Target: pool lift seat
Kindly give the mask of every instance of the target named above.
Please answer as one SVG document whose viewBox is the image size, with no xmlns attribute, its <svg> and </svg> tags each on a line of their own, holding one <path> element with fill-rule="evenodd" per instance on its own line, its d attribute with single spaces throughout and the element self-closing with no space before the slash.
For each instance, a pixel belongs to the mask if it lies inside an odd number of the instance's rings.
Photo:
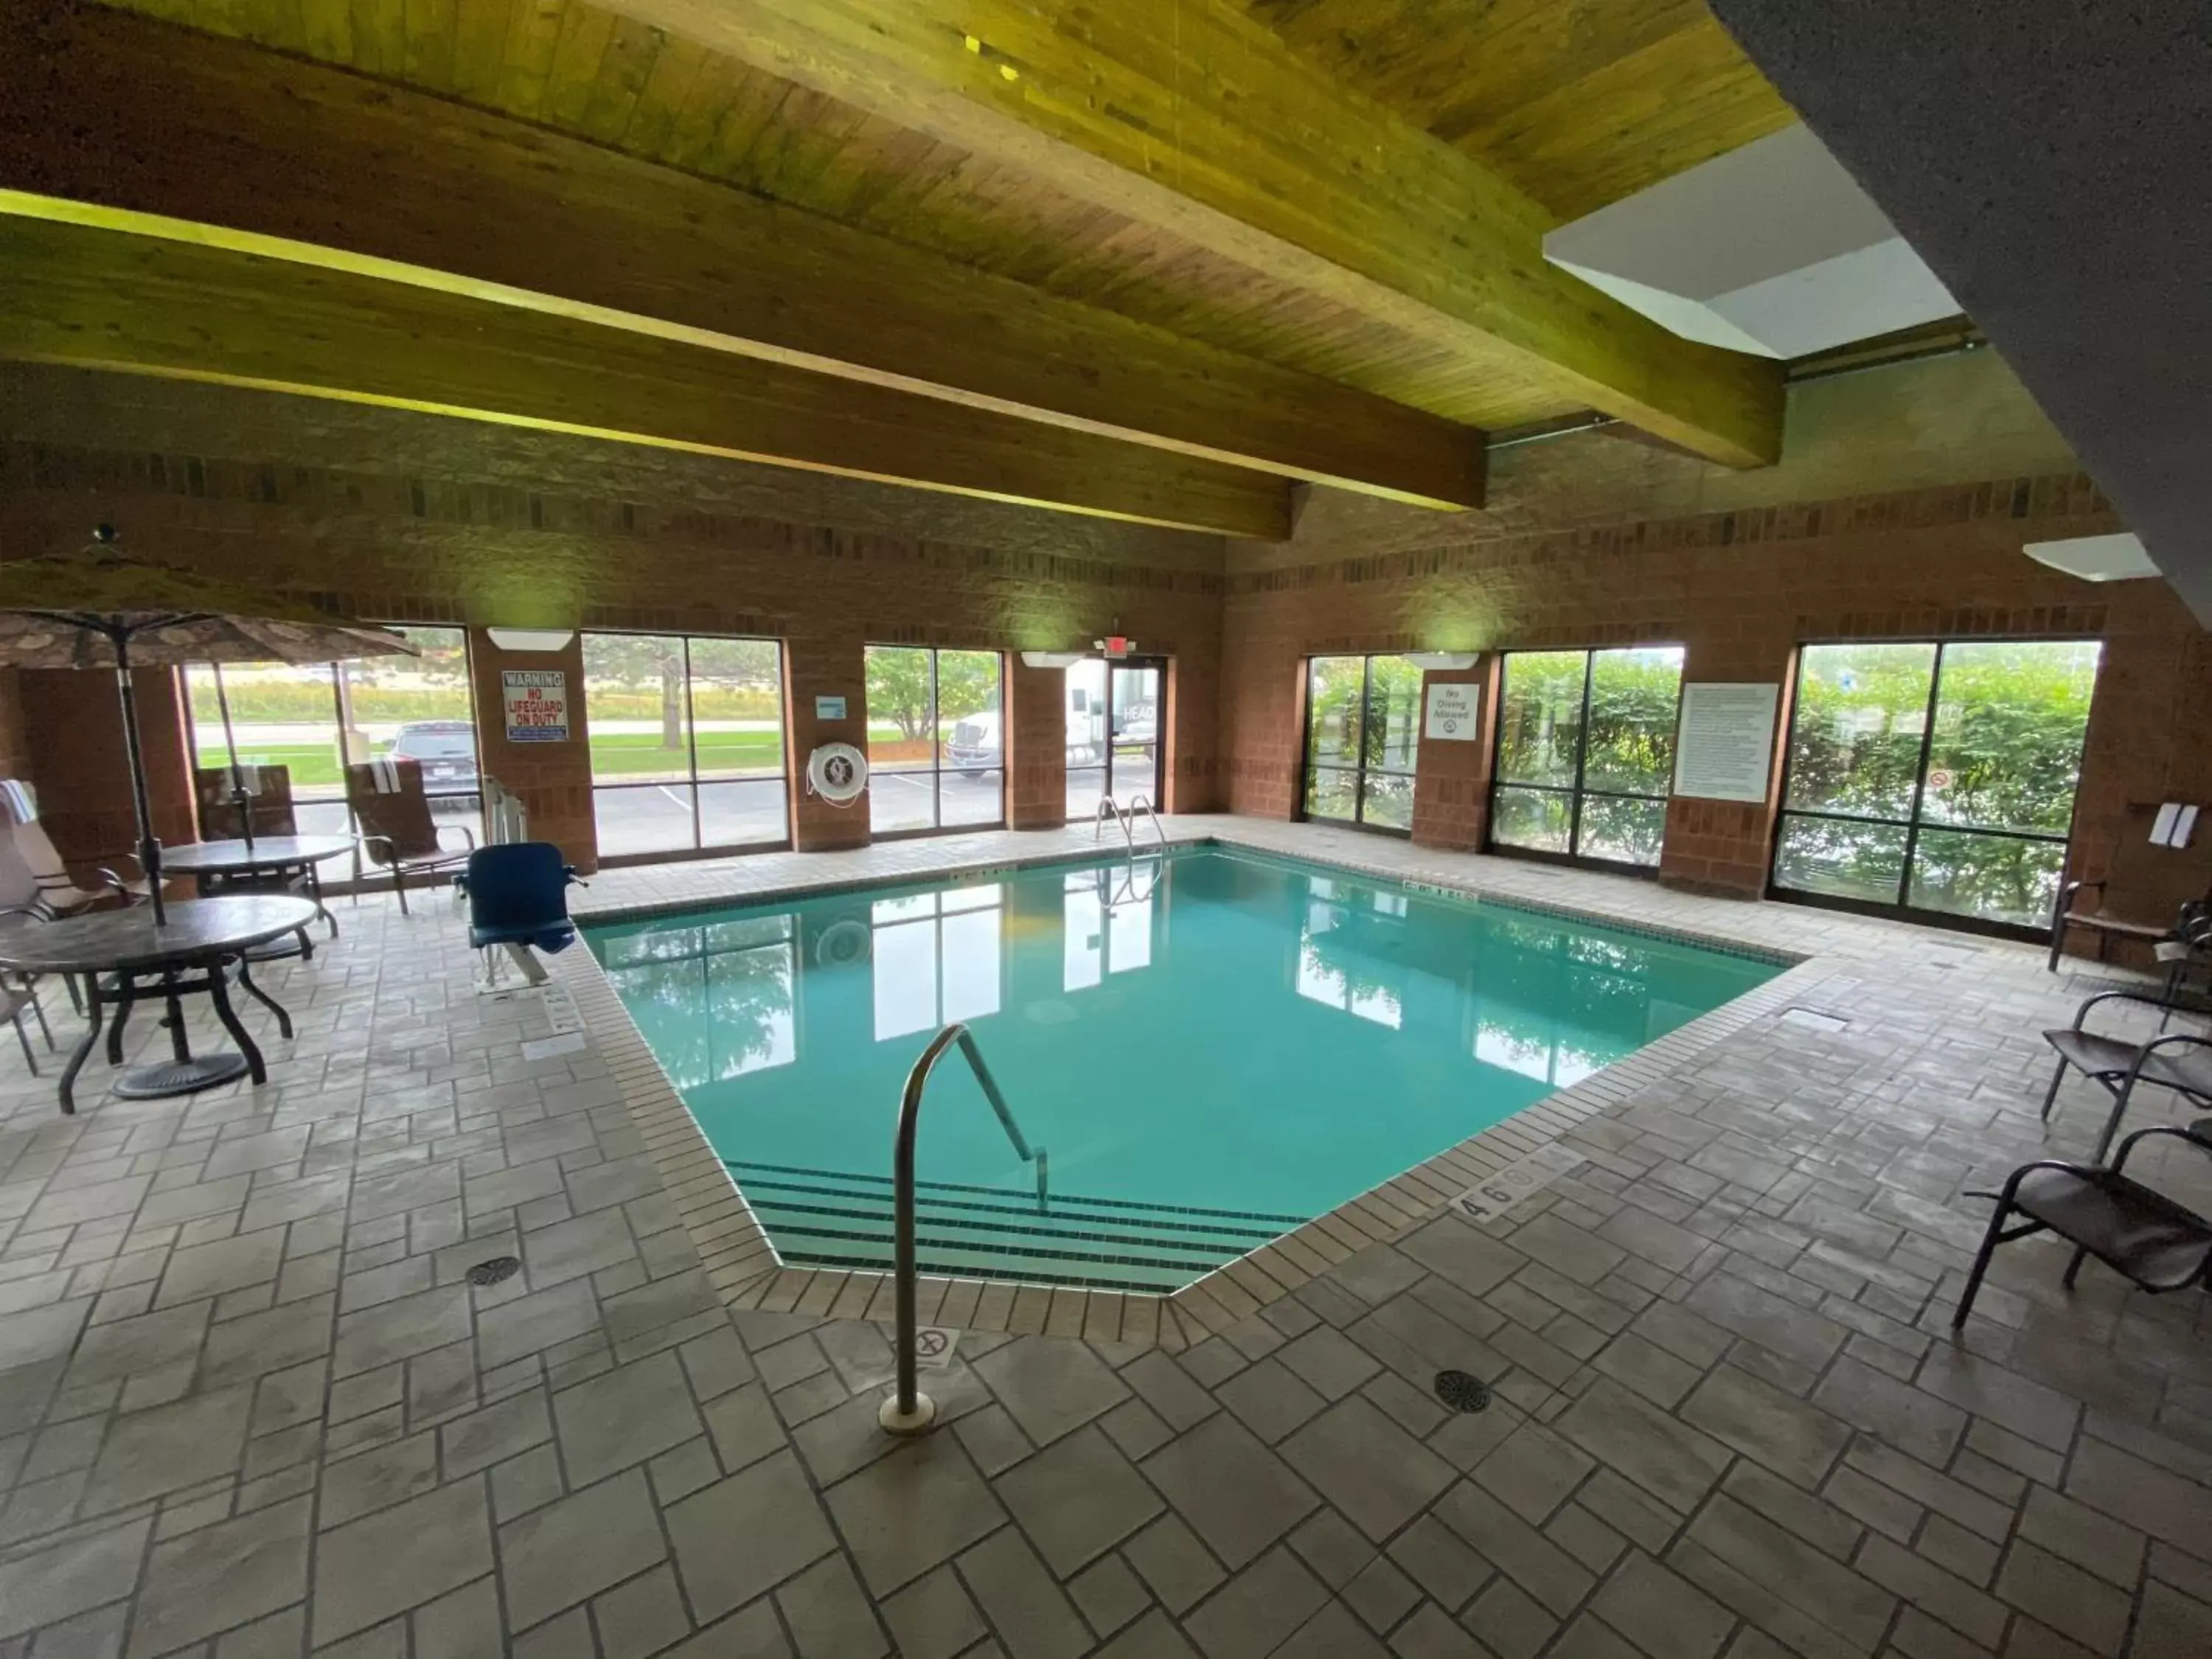
<svg viewBox="0 0 2212 1659">
<path fill-rule="evenodd" d="M 532 951 L 557 953 L 574 942 L 578 933 L 567 908 L 566 888 L 581 883 L 574 866 L 564 862 L 558 847 L 544 841 L 492 844 L 472 850 L 454 884 L 469 905 L 469 945 L 484 954 L 486 989 L 499 986 L 501 956 L 514 964 L 527 986 L 542 985 L 548 976 Z"/>
</svg>

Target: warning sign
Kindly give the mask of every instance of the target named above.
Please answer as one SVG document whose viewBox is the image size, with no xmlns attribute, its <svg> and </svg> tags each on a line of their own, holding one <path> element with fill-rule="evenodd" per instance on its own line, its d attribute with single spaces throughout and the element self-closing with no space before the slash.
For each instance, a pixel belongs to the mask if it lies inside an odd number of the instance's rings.
<svg viewBox="0 0 2212 1659">
<path fill-rule="evenodd" d="M 504 670 L 501 674 L 507 739 L 517 743 L 563 741 L 569 737 L 565 671 Z"/>
</svg>

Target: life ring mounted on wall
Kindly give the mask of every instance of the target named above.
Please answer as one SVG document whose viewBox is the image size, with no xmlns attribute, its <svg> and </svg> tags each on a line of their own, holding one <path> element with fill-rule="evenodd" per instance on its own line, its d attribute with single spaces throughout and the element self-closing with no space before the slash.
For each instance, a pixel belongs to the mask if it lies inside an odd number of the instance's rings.
<svg viewBox="0 0 2212 1659">
<path fill-rule="evenodd" d="M 850 744 L 840 742 L 823 744 L 811 751 L 805 774 L 809 790 L 831 805 L 849 806 L 860 798 L 866 787 L 869 773 L 867 758 L 861 750 Z"/>
</svg>

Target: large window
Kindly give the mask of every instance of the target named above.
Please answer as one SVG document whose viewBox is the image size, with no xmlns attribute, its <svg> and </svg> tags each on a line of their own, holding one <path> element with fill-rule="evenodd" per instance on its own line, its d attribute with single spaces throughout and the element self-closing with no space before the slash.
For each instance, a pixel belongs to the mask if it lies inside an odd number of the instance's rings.
<svg viewBox="0 0 2212 1659">
<path fill-rule="evenodd" d="M 603 860 L 782 844 L 787 838 L 781 653 L 776 641 L 663 635 L 585 633 L 582 651 L 598 845 Z"/>
<path fill-rule="evenodd" d="M 994 652 L 870 646 L 866 653 L 871 829 L 877 836 L 1000 825 L 1005 821 L 1002 659 Z"/>
<path fill-rule="evenodd" d="M 1511 653 L 1504 658 L 1490 837 L 1494 846 L 1619 865 L 1655 867 L 1660 860 L 1672 775 L 1683 653 L 1678 647 Z"/>
<path fill-rule="evenodd" d="M 2095 641 L 2045 641 L 1814 645 L 1802 650 L 1772 882 L 1775 890 L 1859 905 L 1932 913 L 2002 927 L 2039 929 L 2047 925 L 2064 865 L 2086 726 L 2101 653 Z"/>
<path fill-rule="evenodd" d="M 416 658 L 386 657 L 323 664 L 239 663 L 185 668 L 195 767 L 211 769 L 234 763 L 283 767 L 288 774 L 296 828 L 302 834 L 347 834 L 352 830 L 342 768 L 348 762 L 391 755 L 419 760 L 434 810 L 463 813 L 477 807 L 479 789 L 473 706 L 465 629 L 410 626 L 395 629 L 420 653 Z M 202 836 L 220 839 L 240 832 L 228 813 L 203 814 Z M 231 742 L 227 744 L 222 708 L 228 702 Z"/>
<path fill-rule="evenodd" d="M 1310 819 L 1340 821 L 1399 832 L 1410 831 L 1420 714 L 1422 672 L 1398 655 L 1316 657 L 1309 661 L 1303 811 Z"/>
</svg>

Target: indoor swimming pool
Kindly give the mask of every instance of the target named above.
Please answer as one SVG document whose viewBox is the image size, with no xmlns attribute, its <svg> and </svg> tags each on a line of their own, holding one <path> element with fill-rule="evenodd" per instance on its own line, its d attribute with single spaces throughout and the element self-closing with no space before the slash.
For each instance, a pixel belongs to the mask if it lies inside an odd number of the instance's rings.
<svg viewBox="0 0 2212 1659">
<path fill-rule="evenodd" d="M 1043 866 L 591 927 L 586 937 L 635 1021 L 787 1262 L 876 1268 L 889 1263 L 892 1134 L 902 1083 L 916 1057 L 946 1022 L 967 1024 L 1035 1160 L 1024 1158 L 957 1052 L 940 1064 L 927 1092 L 917 1158 L 921 1261 L 925 1272 L 1156 1291 L 1176 1289 L 1740 995 L 1780 971 L 1784 963 L 1486 900 L 1443 896 L 1325 867 L 1206 845 L 1156 857 Z"/>
</svg>

